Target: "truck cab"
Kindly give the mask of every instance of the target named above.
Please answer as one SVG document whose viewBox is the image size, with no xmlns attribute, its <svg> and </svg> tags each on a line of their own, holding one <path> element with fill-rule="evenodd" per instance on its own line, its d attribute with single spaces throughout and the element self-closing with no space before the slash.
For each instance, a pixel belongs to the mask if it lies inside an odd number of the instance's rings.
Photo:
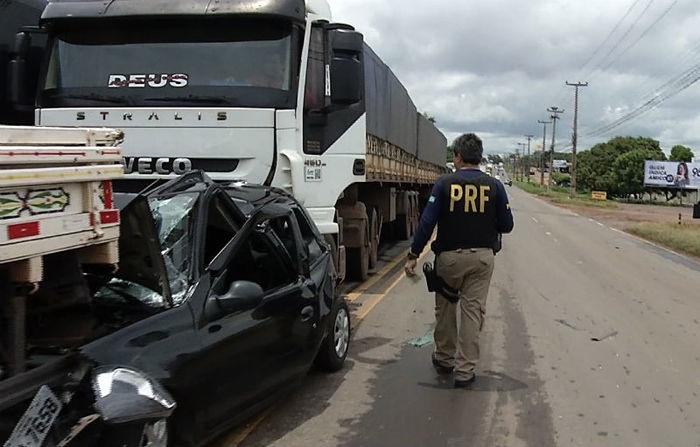
<svg viewBox="0 0 700 447">
<path fill-rule="evenodd" d="M 446 142 L 443 135 L 418 112 L 403 84 L 365 43 L 362 35 L 349 25 L 333 23 L 326 0 L 153 0 L 77 1 L 52 0 L 43 12 L 41 25 L 49 40 L 35 101 L 35 124 L 42 126 L 110 126 L 125 130 L 124 161 L 126 180 L 116 185 L 117 191 L 136 192 L 157 179 L 168 180 L 192 170 L 202 169 L 215 181 L 240 180 L 283 188 L 302 203 L 337 254 L 337 265 L 342 273 L 343 245 L 353 250 L 361 280 L 376 260 L 382 225 L 399 221 L 406 238 L 417 223 L 418 191 L 428 192 L 430 185 L 444 169 Z M 32 36 L 22 31 L 16 38 L 18 62 L 22 60 L 23 41 Z M 10 71 L 11 79 L 23 79 L 21 62 Z"/>
</svg>

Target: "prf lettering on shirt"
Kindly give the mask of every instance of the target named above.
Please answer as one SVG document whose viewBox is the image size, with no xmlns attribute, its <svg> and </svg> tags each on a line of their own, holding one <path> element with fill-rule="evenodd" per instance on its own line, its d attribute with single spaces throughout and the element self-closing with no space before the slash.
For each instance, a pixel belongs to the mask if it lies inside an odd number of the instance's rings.
<svg viewBox="0 0 700 447">
<path fill-rule="evenodd" d="M 461 209 L 461 202 L 463 201 L 464 213 L 485 213 L 486 207 L 486 203 L 490 200 L 488 195 L 490 191 L 490 186 L 480 185 L 479 186 L 467 184 L 468 185 L 452 184 L 450 188 L 450 212 L 454 212 L 458 205 Z"/>
</svg>

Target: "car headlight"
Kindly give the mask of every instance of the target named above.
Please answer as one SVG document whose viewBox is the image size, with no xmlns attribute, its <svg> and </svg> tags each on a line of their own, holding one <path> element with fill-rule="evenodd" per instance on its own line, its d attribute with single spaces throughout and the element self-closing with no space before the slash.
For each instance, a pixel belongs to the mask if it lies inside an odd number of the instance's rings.
<svg viewBox="0 0 700 447">
<path fill-rule="evenodd" d="M 141 372 L 125 367 L 100 367 L 95 370 L 93 378 L 93 387 L 95 395 L 95 406 L 104 421 L 111 424 L 117 424 L 145 420 L 151 420 L 168 418 L 176 408 L 176 403 L 170 394 L 158 383 Z"/>
</svg>

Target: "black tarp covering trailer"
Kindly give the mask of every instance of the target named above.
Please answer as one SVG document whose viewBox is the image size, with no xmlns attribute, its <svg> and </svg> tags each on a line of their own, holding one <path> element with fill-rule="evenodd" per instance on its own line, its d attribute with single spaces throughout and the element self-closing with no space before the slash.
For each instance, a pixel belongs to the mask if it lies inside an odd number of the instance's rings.
<svg viewBox="0 0 700 447">
<path fill-rule="evenodd" d="M 415 156 L 420 160 L 432 163 L 441 166 L 445 166 L 447 141 L 443 134 L 429 120 L 419 113 L 406 89 L 387 65 L 383 63 L 377 55 L 369 46 L 364 45 L 365 97 L 367 119 L 367 133 L 401 148 L 408 153 Z"/>
<path fill-rule="evenodd" d="M 47 3 L 47 0 L 0 0 L 0 124 L 33 124 L 33 102 L 25 104 L 21 107 L 13 106 L 10 102 L 8 72 L 16 35 L 23 27 L 32 26 L 38 26 L 40 17 Z M 26 72 L 28 76 L 29 90 L 34 93 L 45 43 L 43 36 L 35 34 L 32 39 L 32 44 L 29 50 L 27 61 L 28 65 Z"/>
<path fill-rule="evenodd" d="M 418 139 L 417 137 L 418 154 L 417 155 L 419 159 L 425 161 L 438 165 L 444 165 L 446 161 L 447 139 L 436 127 L 430 120 L 420 113 L 416 115 L 418 119 L 417 126 Z"/>
</svg>

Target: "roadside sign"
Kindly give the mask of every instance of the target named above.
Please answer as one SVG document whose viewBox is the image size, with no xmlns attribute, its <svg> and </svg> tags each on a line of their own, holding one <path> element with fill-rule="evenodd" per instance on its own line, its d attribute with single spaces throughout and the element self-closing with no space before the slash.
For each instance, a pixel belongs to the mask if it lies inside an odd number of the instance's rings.
<svg viewBox="0 0 700 447">
<path fill-rule="evenodd" d="M 663 161 L 645 161 L 644 187 L 666 188 L 681 189 L 700 189 L 700 163 L 673 162 Z"/>
<path fill-rule="evenodd" d="M 591 195 L 592 199 L 594 200 L 603 201 L 607 201 L 607 192 L 603 191 L 593 191 Z"/>
</svg>

